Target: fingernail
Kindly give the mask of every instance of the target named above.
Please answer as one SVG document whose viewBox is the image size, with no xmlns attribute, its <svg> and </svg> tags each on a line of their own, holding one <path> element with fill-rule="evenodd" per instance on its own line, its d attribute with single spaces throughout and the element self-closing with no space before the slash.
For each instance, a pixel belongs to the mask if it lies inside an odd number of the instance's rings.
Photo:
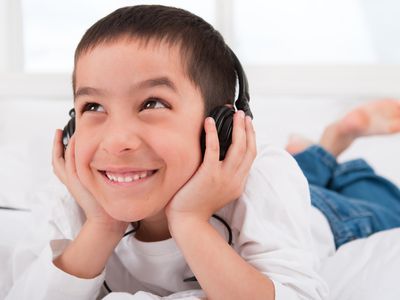
<svg viewBox="0 0 400 300">
<path fill-rule="evenodd" d="M 238 110 L 237 112 L 240 118 L 243 119 L 244 119 L 245 115 L 243 111 L 242 110 Z"/>
</svg>

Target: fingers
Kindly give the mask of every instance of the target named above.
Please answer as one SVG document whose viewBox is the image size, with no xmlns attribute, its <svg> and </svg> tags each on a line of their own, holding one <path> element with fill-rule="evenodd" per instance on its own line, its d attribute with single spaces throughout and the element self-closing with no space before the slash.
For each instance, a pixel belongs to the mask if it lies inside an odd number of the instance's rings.
<svg viewBox="0 0 400 300">
<path fill-rule="evenodd" d="M 225 163 L 224 167 L 228 170 L 232 183 L 235 183 L 236 188 L 235 193 L 238 198 L 242 193 L 253 162 L 256 156 L 256 143 L 255 132 L 252 123 L 252 119 L 248 116 L 244 117 L 239 115 L 240 116 L 234 116 L 238 119 L 234 119 L 234 129 L 232 135 L 232 144 L 224 163 Z"/>
<path fill-rule="evenodd" d="M 53 170 L 57 177 L 66 185 L 68 185 L 68 181 L 74 180 L 76 176 L 75 155 L 74 156 L 75 148 L 75 140 L 74 136 L 72 136 L 64 152 L 64 146 L 62 143 L 62 130 L 57 129 L 55 135 L 53 143 L 53 147 L 52 160 Z"/>
<path fill-rule="evenodd" d="M 232 143 L 229 149 L 226 157 L 224 163 L 224 168 L 229 169 L 230 172 L 238 173 L 238 175 L 242 175 L 249 170 L 256 155 L 256 143 L 255 132 L 253 127 L 251 118 L 245 115 L 243 111 L 237 111 L 234 116 L 233 124 L 232 139 Z"/>
<path fill-rule="evenodd" d="M 255 133 L 251 118 L 245 115 L 243 111 L 238 111 L 234 114 L 232 136 L 232 143 L 229 148 L 224 161 L 220 162 L 219 159 L 219 147 L 218 134 L 216 130 L 215 123 L 212 118 L 207 118 L 205 122 L 206 140 L 206 150 L 204 160 L 205 166 L 221 166 L 228 174 L 238 175 L 238 177 L 246 177 L 257 154 Z"/>
<path fill-rule="evenodd" d="M 247 146 L 246 143 L 245 119 L 245 113 L 239 110 L 234 114 L 233 121 L 232 138 L 232 142 L 229 148 L 226 156 L 224 162 L 225 167 L 234 171 L 238 168 L 242 161 L 243 156 L 245 155 Z"/>
<path fill-rule="evenodd" d="M 253 126 L 252 119 L 248 116 L 246 116 L 245 120 L 246 142 L 246 152 L 243 158 L 243 160 L 238 170 L 239 175 L 240 174 L 246 174 L 248 173 L 257 154 L 256 138 L 255 131 Z"/>
<path fill-rule="evenodd" d="M 62 130 L 58 129 L 57 129 L 54 136 L 52 154 L 52 160 L 53 170 L 57 177 L 65 184 L 66 180 L 65 168 L 64 149 L 62 142 Z"/>
<path fill-rule="evenodd" d="M 76 174 L 75 155 L 75 135 L 73 135 L 70 139 L 68 143 L 68 145 L 65 152 L 65 165 L 66 173 L 69 174 L 71 179 L 75 179 L 76 178 Z"/>
<path fill-rule="evenodd" d="M 206 147 L 203 164 L 205 164 L 205 166 L 214 166 L 219 165 L 219 152 L 220 150 L 219 145 L 218 134 L 216 128 L 214 119 L 211 117 L 207 117 L 209 118 L 206 118 L 204 123 L 204 127 L 206 134 Z"/>
</svg>

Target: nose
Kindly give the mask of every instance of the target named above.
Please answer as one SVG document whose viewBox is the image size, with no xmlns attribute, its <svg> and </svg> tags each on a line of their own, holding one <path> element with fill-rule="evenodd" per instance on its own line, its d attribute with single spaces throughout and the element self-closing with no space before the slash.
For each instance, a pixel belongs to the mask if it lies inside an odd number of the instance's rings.
<svg viewBox="0 0 400 300">
<path fill-rule="evenodd" d="M 141 146 L 142 142 L 142 138 L 140 134 L 140 126 L 139 122 L 135 122 L 130 118 L 128 119 L 121 116 L 118 118 L 114 118 L 113 120 L 109 120 L 104 131 L 102 135 L 103 136 L 102 140 L 101 145 L 102 150 L 107 152 L 107 153 L 115 156 L 119 156 L 129 152 L 137 150 Z"/>
</svg>

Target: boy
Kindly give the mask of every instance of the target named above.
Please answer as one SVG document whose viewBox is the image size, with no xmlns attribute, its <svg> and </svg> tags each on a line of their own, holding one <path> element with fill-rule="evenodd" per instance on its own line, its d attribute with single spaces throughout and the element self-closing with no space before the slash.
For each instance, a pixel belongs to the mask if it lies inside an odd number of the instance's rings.
<svg viewBox="0 0 400 300">
<path fill-rule="evenodd" d="M 205 117 L 217 106 L 233 104 L 236 78 L 233 58 L 219 33 L 201 19 L 183 10 L 159 6 L 137 6 L 119 9 L 95 24 L 86 32 L 76 51 L 73 83 L 76 128 L 64 155 L 61 140 L 61 131 L 57 131 L 54 144 L 53 163 L 55 173 L 66 186 L 79 206 L 66 199 L 54 209 L 55 215 L 51 221 L 53 232 L 50 243 L 43 251 L 32 254 L 34 262 L 24 269 L 9 295 L 10 299 L 35 296 L 52 299 L 92 299 L 99 295 L 104 279 L 107 290 L 134 293 L 143 291 L 163 296 L 193 289 L 202 289 L 208 299 L 323 299 L 326 295 L 326 287 L 316 274 L 308 216 L 310 205 L 306 181 L 292 158 L 282 151 L 269 148 L 260 152 L 252 168 L 256 153 L 255 138 L 250 118 L 241 111 L 235 112 L 231 145 L 224 160 L 219 161 L 219 147 L 214 120 Z M 200 148 L 200 137 L 203 126 L 206 133 L 206 148 L 203 160 Z M 232 243 L 226 243 L 225 221 L 231 231 Z M 221 224 L 212 219 L 214 212 L 223 219 Z M 131 223 L 137 230 L 125 237 Z M 36 280 L 41 273 L 45 281 Z"/>
</svg>

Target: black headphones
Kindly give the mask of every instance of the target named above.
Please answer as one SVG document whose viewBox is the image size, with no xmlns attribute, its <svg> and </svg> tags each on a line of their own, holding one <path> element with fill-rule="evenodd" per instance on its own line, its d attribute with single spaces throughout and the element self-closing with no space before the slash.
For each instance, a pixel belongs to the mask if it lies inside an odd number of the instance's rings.
<svg viewBox="0 0 400 300">
<path fill-rule="evenodd" d="M 235 71 L 238 79 L 238 97 L 234 104 L 234 107 L 222 106 L 218 106 L 211 111 L 209 116 L 215 120 L 220 147 L 220 155 L 219 160 L 223 160 L 232 141 L 233 119 L 236 110 L 240 110 L 244 111 L 245 115 L 250 116 L 253 120 L 253 116 L 249 104 L 250 99 L 248 81 L 243 69 L 239 60 L 232 50 L 228 48 L 234 62 Z M 205 132 L 203 129 L 201 136 L 201 150 L 204 157 L 205 152 Z"/>
<path fill-rule="evenodd" d="M 234 62 L 235 71 L 238 79 L 238 97 L 234 104 L 234 107 L 223 106 L 219 106 L 215 108 L 210 112 L 210 116 L 215 120 L 220 146 L 220 160 L 224 159 L 232 140 L 233 118 L 236 110 L 242 110 L 248 116 L 253 117 L 249 104 L 250 100 L 248 82 L 246 76 L 239 60 L 231 49 L 228 48 Z M 63 136 L 62 141 L 65 149 L 75 130 L 75 110 L 72 109 L 68 112 L 71 118 L 63 130 Z M 204 157 L 205 151 L 205 132 L 203 129 L 201 136 L 201 150 Z"/>
<path fill-rule="evenodd" d="M 67 124 L 63 129 L 62 142 L 64 146 L 64 148 L 65 150 L 72 136 L 75 131 L 75 109 L 73 108 L 69 111 L 70 119 Z"/>
</svg>

